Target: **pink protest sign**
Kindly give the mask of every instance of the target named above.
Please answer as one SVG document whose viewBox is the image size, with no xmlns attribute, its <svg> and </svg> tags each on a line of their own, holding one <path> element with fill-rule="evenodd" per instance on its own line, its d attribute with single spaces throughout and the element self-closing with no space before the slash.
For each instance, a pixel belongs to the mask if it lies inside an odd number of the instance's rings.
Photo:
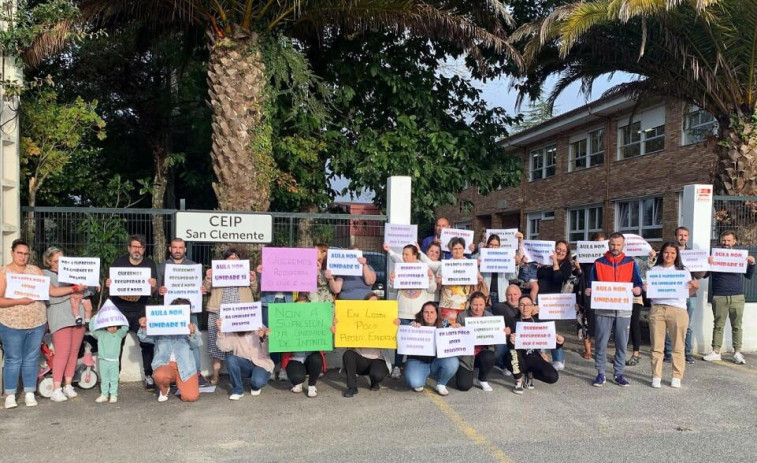
<svg viewBox="0 0 757 463">
<path fill-rule="evenodd" d="M 265 247 L 262 251 L 262 264 L 261 291 L 272 292 L 290 292 L 294 291 L 305 292 L 315 291 L 317 287 L 317 251 L 313 248 L 283 248 Z"/>
</svg>

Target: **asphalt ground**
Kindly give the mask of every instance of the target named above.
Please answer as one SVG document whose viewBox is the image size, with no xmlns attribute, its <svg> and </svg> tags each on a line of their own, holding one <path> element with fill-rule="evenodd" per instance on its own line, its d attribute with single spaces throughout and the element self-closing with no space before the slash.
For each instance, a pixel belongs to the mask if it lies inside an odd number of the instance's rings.
<svg viewBox="0 0 757 463">
<path fill-rule="evenodd" d="M 568 343 L 567 366 L 556 385 L 536 384 L 536 388 L 519 396 L 511 392 L 512 378 L 495 371 L 489 381 L 495 390 L 488 394 L 477 388 L 461 393 L 450 386 L 450 396 L 439 397 L 428 384 L 423 394 L 408 390 L 403 380 L 386 379 L 381 391 L 369 391 L 366 378 L 359 381 L 360 393 L 352 399 L 343 398 L 344 376 L 331 369 L 318 383 L 318 398 L 290 393 L 287 383 L 272 380 L 259 397 L 244 396 L 239 402 L 229 401 L 226 377 L 214 394 L 202 394 L 199 402 L 187 404 L 172 396 L 167 403 L 157 403 L 156 396 L 137 383 L 122 383 L 118 404 L 94 404 L 100 386 L 62 404 L 38 397 L 38 407 L 25 407 L 21 398 L 17 409 L 0 410 L 0 461 L 165 461 L 404 462 L 523 462 L 616 461 L 757 462 L 757 354 L 747 355 L 747 366 L 734 365 L 726 354 L 721 362 L 688 364 L 682 389 L 670 388 L 670 365 L 666 363 L 662 389 L 651 389 L 648 346 L 640 365 L 625 369 L 632 386 L 623 389 L 609 381 L 602 389 L 590 386 L 595 374 L 592 362 L 581 359 L 578 343 Z"/>
</svg>

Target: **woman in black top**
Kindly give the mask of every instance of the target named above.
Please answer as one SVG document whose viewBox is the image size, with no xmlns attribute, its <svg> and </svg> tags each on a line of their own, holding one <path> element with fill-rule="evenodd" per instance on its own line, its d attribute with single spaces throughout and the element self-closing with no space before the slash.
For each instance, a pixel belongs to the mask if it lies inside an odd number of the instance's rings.
<svg viewBox="0 0 757 463">
<path fill-rule="evenodd" d="M 569 243 L 563 240 L 556 242 L 555 249 L 551 255 L 552 261 L 552 266 L 539 266 L 537 273 L 538 285 L 540 294 L 552 294 L 561 293 L 564 285 L 572 276 L 573 267 Z M 564 369 L 565 363 L 565 356 L 562 348 L 552 349 L 553 366 L 558 370 Z"/>
</svg>

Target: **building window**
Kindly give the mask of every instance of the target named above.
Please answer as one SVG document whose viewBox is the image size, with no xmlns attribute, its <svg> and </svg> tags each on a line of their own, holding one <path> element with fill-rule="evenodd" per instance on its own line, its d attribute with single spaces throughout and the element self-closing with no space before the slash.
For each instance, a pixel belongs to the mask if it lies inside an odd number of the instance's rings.
<svg viewBox="0 0 757 463">
<path fill-rule="evenodd" d="M 472 223 L 469 219 L 468 221 L 454 222 L 453 227 L 453 228 L 457 229 L 466 230 L 470 230 L 471 228 L 471 223 Z"/>
<path fill-rule="evenodd" d="M 704 110 L 700 109 L 696 106 L 691 106 L 686 108 L 684 116 L 683 145 L 698 143 L 703 141 L 710 136 L 715 135 L 718 129 L 718 125 L 716 120 L 711 114 Z"/>
<path fill-rule="evenodd" d="M 570 148 L 570 172 L 603 164 L 604 158 L 604 141 L 603 128 L 590 133 L 584 138 L 571 143 Z"/>
<path fill-rule="evenodd" d="M 532 213 L 528 214 L 527 219 L 527 230 L 526 239 L 533 240 L 538 240 L 539 236 L 539 230 L 541 221 L 543 217 L 542 211 L 537 213 Z"/>
<path fill-rule="evenodd" d="M 663 220 L 662 208 L 663 204 L 661 196 L 628 201 L 620 201 L 616 203 L 616 229 L 622 233 L 631 233 L 639 235 L 648 240 L 654 240 L 658 241 L 662 239 L 662 218 Z"/>
<path fill-rule="evenodd" d="M 555 175 L 556 153 L 556 145 L 552 145 L 536 150 L 530 152 L 530 180 L 532 181 L 545 178 L 550 177 Z"/>
<path fill-rule="evenodd" d="M 665 122 L 664 107 L 661 107 L 643 112 L 630 123 L 626 121 L 625 125 L 620 125 L 618 129 L 618 159 L 620 160 L 657 152 L 664 150 L 665 144 Z"/>
<path fill-rule="evenodd" d="M 593 206 L 585 208 L 574 209 L 568 210 L 568 237 L 570 242 L 583 241 L 588 241 L 592 233 L 602 231 L 603 225 L 603 206 Z"/>
</svg>

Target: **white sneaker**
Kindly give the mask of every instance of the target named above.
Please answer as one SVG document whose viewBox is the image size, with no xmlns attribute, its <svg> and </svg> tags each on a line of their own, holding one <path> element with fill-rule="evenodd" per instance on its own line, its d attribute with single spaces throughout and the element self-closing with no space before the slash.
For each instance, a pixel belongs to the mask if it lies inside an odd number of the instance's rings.
<svg viewBox="0 0 757 463">
<path fill-rule="evenodd" d="M 285 369 L 282 368 L 279 373 L 278 378 L 279 381 L 288 381 L 288 376 Z"/>
<path fill-rule="evenodd" d="M 63 387 L 62 391 L 64 395 L 68 398 L 74 398 L 78 396 L 78 394 L 74 389 L 72 385 L 68 385 Z"/>
<path fill-rule="evenodd" d="M 229 400 L 236 401 L 240 400 L 243 396 L 243 394 L 232 394 L 229 396 Z"/>
<path fill-rule="evenodd" d="M 54 402 L 62 402 L 67 400 L 66 396 L 63 392 L 61 388 L 59 388 L 54 390 L 53 394 L 50 396 L 50 400 Z"/>
<path fill-rule="evenodd" d="M 412 389 L 416 392 L 420 392 L 419 393 L 424 391 L 424 387 L 417 387 L 415 388 Z"/>
<path fill-rule="evenodd" d="M 484 392 L 492 392 L 493 390 L 491 386 L 485 381 L 479 381 L 479 385 Z"/>
<path fill-rule="evenodd" d="M 674 388 L 681 388 L 681 379 L 679 378 L 672 378 L 671 383 L 671 387 Z"/>
<path fill-rule="evenodd" d="M 161 392 L 159 392 L 158 402 L 165 402 L 168 400 L 168 396 L 167 394 L 165 395 Z"/>
<path fill-rule="evenodd" d="M 652 378 L 651 387 L 656 388 L 660 388 L 661 386 L 661 378 Z"/>
<path fill-rule="evenodd" d="M 391 378 L 394 379 L 399 379 L 401 376 L 401 371 L 399 367 L 397 366 L 395 366 L 392 371 L 391 374 Z"/>
<path fill-rule="evenodd" d="M 737 364 L 746 364 L 745 358 L 741 352 L 735 352 L 733 358 L 734 363 Z"/>
<path fill-rule="evenodd" d="M 108 401 L 108 397 L 105 395 L 100 395 L 95 399 L 95 403 L 105 403 Z"/>
<path fill-rule="evenodd" d="M 24 401 L 26 406 L 28 407 L 32 407 L 37 406 L 38 403 L 37 403 L 34 392 L 26 392 L 25 395 Z"/>
<path fill-rule="evenodd" d="M 110 398 L 109 403 L 113 404 L 118 402 L 117 396 L 113 395 L 111 395 Z"/>
<path fill-rule="evenodd" d="M 261 393 L 262 389 L 254 390 L 252 388 L 250 392 L 251 396 L 259 396 Z"/>
<path fill-rule="evenodd" d="M 564 370 L 565 366 L 565 362 L 563 361 L 554 361 L 553 363 L 552 361 L 552 366 L 558 371 Z"/>
<path fill-rule="evenodd" d="M 317 396 L 317 390 L 315 386 L 308 386 L 307 393 L 307 395 L 309 398 L 313 398 Z"/>
<path fill-rule="evenodd" d="M 450 393 L 449 392 L 445 385 L 437 385 L 436 388 L 437 393 L 442 396 L 446 396 Z"/>
<path fill-rule="evenodd" d="M 708 361 L 720 361 L 721 359 L 721 354 L 718 352 L 712 351 L 704 356 L 703 355 L 703 360 Z"/>
<path fill-rule="evenodd" d="M 303 389 L 302 383 L 296 385 L 291 388 L 291 392 L 296 393 L 301 393 Z"/>
<path fill-rule="evenodd" d="M 15 394 L 8 394 L 5 399 L 4 408 L 7 409 L 16 408 L 17 406 Z"/>
</svg>

